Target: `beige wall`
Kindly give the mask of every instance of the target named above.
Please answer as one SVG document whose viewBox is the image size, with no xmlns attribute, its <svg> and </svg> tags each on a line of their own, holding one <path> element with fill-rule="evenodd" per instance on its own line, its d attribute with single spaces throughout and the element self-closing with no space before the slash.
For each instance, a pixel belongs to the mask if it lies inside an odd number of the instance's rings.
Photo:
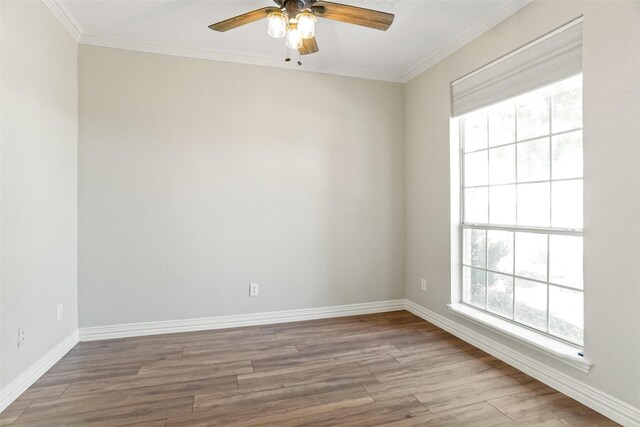
<svg viewBox="0 0 640 427">
<path fill-rule="evenodd" d="M 1 331 L 0 384 L 4 387 L 21 373 L 77 329 L 77 44 L 42 2 L 2 0 L 1 5 L 1 89 L 2 93 L 1 144 L 1 266 L 0 309 Z M 17 347 L 17 329 L 24 328 L 26 341 L 23 347 Z M 56 307 L 59 303 L 63 305 L 63 320 L 56 321 Z"/>
<path fill-rule="evenodd" d="M 406 294 L 409 299 L 493 339 L 503 342 L 603 391 L 635 406 L 640 407 L 640 315 L 640 161 L 640 2 L 534 2 L 405 85 L 406 106 L 407 182 L 407 247 Z M 451 299 L 451 276 L 450 141 L 449 136 L 450 82 L 581 15 L 584 15 L 584 180 L 585 334 L 585 355 L 595 364 L 589 374 L 584 374 L 448 313 L 447 306 Z M 427 277 L 428 289 L 425 294 L 418 289 L 420 277 Z"/>
<path fill-rule="evenodd" d="M 404 292 L 405 205 L 404 102 L 402 85 L 367 80 L 151 54 L 80 45 L 79 241 L 80 317 L 81 327 L 318 307 L 403 298 Z M 247 296 L 250 282 L 260 283 L 260 297 Z"/>
<path fill-rule="evenodd" d="M 640 2 L 535 2 L 405 85 L 124 51 L 82 45 L 78 59 L 77 45 L 41 3 L 2 1 L 2 137 L 1 156 L 2 198 L 1 317 L 2 326 L 1 385 L 5 385 L 77 328 L 76 307 L 80 307 L 81 327 L 259 312 L 408 298 L 633 405 L 640 406 L 640 317 L 637 308 L 640 304 L 640 92 Z M 447 313 L 451 291 L 449 82 L 579 16 L 584 14 L 585 286 L 585 353 L 595 365 L 587 375 Z M 17 327 L 25 327 L 27 346 L 16 348 Z M 261 283 L 261 296 L 248 298 L 248 284 Z M 63 321 L 55 321 L 55 306 L 61 302 L 65 308 Z M 428 278 L 427 294 L 418 291 L 420 277 Z M 77 302 L 76 266 L 81 284 Z"/>
</svg>

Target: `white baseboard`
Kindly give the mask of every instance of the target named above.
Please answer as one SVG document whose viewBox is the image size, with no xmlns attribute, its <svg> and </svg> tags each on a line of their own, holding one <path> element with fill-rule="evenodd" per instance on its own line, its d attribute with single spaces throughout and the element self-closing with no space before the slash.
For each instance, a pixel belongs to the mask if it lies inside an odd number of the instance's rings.
<svg viewBox="0 0 640 427">
<path fill-rule="evenodd" d="M 240 315 L 232 315 L 168 321 L 161 321 L 81 328 L 79 333 L 80 341 L 87 341 L 159 334 L 196 331 L 280 323 L 365 314 L 401 310 L 405 309 L 405 300 L 390 300 L 384 301 L 317 308 L 289 310 Z"/>
<path fill-rule="evenodd" d="M 542 363 L 535 359 L 476 332 L 471 329 L 411 301 L 405 299 L 405 309 L 416 315 L 516 368 L 621 424 L 629 427 L 640 426 L 640 409 L 626 403 L 618 399 Z"/>
<path fill-rule="evenodd" d="M 78 343 L 79 339 L 78 330 L 75 330 L 72 334 L 59 343 L 52 349 L 39 359 L 5 387 L 0 390 L 0 412 L 4 411 L 7 407 L 42 376 L 48 370 L 56 363 L 70 350 Z"/>
<path fill-rule="evenodd" d="M 17 378 L 0 391 L 0 413 L 73 347 L 79 340 L 84 341 L 216 329 L 290 322 L 400 310 L 405 309 L 479 348 L 621 424 L 629 427 L 640 426 L 640 409 L 637 408 L 542 363 L 535 359 L 474 331 L 467 327 L 427 309 L 409 300 L 392 300 L 386 301 L 317 308 L 193 319 L 139 323 L 110 326 L 83 328 L 73 333 L 40 359 Z"/>
</svg>

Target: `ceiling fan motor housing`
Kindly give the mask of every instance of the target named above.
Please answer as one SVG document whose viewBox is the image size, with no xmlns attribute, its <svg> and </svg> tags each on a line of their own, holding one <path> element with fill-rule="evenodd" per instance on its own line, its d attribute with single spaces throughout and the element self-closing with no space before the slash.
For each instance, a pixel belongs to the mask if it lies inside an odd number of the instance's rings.
<svg viewBox="0 0 640 427">
<path fill-rule="evenodd" d="M 311 6 L 318 0 L 273 0 L 280 8 L 286 7 L 287 2 L 288 3 L 297 3 L 299 8 L 301 9 L 305 9 L 311 8 Z"/>
<path fill-rule="evenodd" d="M 297 0 L 285 0 L 283 3 L 287 16 L 291 19 L 295 19 L 298 14 L 304 9 L 304 2 Z"/>
</svg>

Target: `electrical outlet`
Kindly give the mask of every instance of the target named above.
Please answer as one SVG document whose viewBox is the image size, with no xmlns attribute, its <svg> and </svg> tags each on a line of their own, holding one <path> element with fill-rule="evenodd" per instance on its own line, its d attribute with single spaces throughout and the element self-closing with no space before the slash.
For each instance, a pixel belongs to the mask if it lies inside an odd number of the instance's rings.
<svg viewBox="0 0 640 427">
<path fill-rule="evenodd" d="M 60 305 L 57 305 L 57 319 L 58 321 L 62 320 L 63 316 L 63 308 L 62 304 L 58 304 Z"/>
<path fill-rule="evenodd" d="M 421 278 L 421 291 L 427 292 L 427 280 L 423 278 L 422 280 Z"/>
<path fill-rule="evenodd" d="M 21 327 L 19 328 L 18 329 L 18 341 L 17 343 L 18 347 L 21 347 L 25 345 L 25 333 L 23 328 Z"/>
<path fill-rule="evenodd" d="M 250 285 L 249 296 L 253 297 L 254 296 L 258 296 L 259 294 L 259 284 L 257 283 L 251 283 Z"/>
</svg>

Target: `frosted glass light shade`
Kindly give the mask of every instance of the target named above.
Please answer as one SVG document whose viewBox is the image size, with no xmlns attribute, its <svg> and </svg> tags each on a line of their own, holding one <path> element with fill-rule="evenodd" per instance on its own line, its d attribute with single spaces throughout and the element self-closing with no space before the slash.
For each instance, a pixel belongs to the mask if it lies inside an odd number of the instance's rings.
<svg viewBox="0 0 640 427">
<path fill-rule="evenodd" d="M 309 10 L 305 10 L 296 16 L 297 21 L 298 29 L 303 39 L 308 39 L 314 37 L 315 29 L 315 24 L 316 18 Z"/>
<path fill-rule="evenodd" d="M 300 33 L 297 27 L 297 24 L 293 23 L 289 25 L 289 28 L 286 35 L 286 47 L 293 49 L 299 49 L 302 45 L 302 38 Z"/>
<path fill-rule="evenodd" d="M 269 14 L 268 17 L 268 35 L 275 38 L 281 38 L 285 36 L 287 31 L 287 21 L 286 16 L 281 12 L 277 11 Z"/>
</svg>

